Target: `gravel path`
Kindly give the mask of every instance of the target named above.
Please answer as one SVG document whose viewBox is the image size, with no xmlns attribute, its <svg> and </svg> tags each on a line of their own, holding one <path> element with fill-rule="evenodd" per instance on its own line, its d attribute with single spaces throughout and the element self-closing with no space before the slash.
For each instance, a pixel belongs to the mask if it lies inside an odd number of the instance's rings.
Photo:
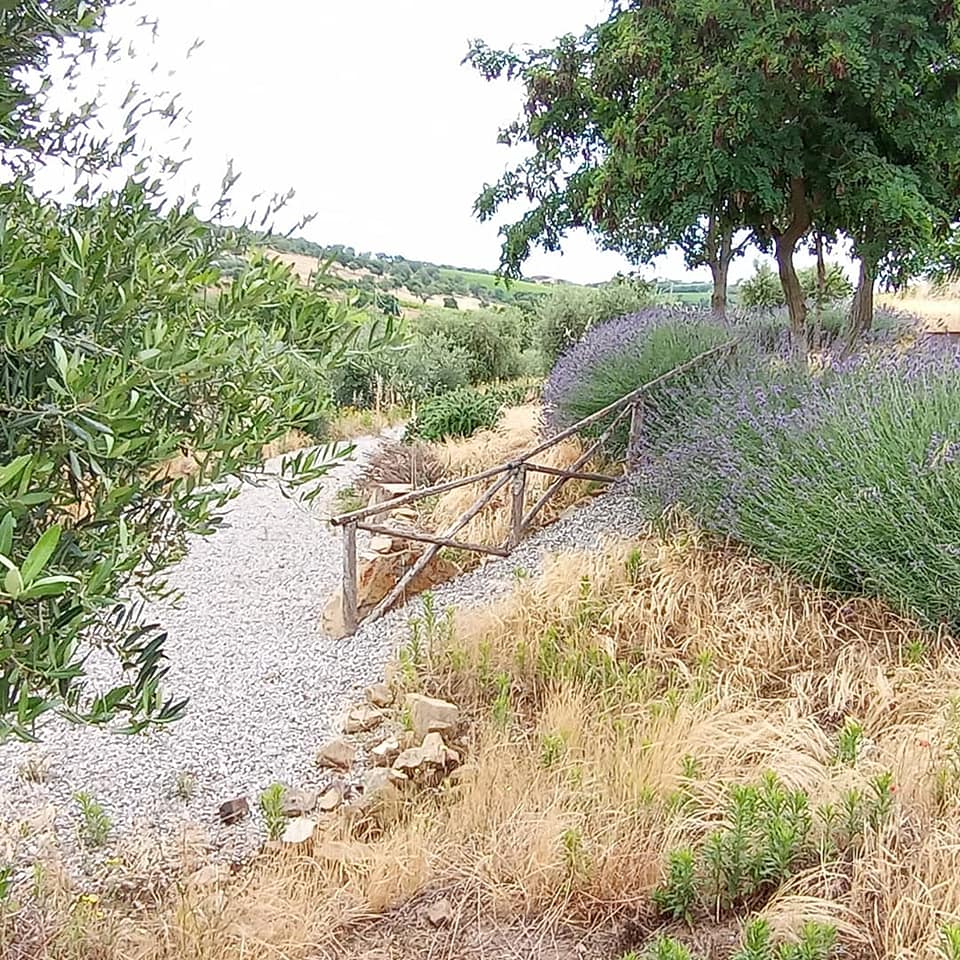
<svg viewBox="0 0 960 960">
<path fill-rule="evenodd" d="M 148 614 L 169 632 L 167 651 L 172 665 L 166 690 L 191 699 L 186 717 L 170 727 L 130 738 L 100 729 L 78 729 L 53 720 L 43 729 L 41 745 L 0 744 L 0 866 L 11 857 L 25 865 L 54 840 L 68 864 L 84 859 L 77 838 L 77 791 L 84 791 L 101 803 L 113 825 L 113 836 L 174 836 L 185 824 L 199 824 L 220 856 L 242 857 L 252 852 L 264 837 L 255 798 L 272 782 L 315 787 L 324 779 L 313 760 L 318 746 L 335 734 L 345 706 L 367 684 L 378 679 L 397 644 L 404 640 L 417 600 L 339 642 L 324 635 L 320 612 L 339 584 L 341 557 L 339 537 L 322 519 L 336 512 L 334 494 L 362 471 L 364 461 L 380 442 L 376 437 L 357 440 L 356 459 L 337 468 L 324 482 L 323 493 L 309 506 L 281 494 L 275 482 L 245 488 L 231 504 L 224 527 L 212 537 L 194 539 L 184 560 L 170 572 L 168 583 L 182 594 L 176 603 L 151 604 Z M 641 521 L 629 496 L 611 491 L 522 543 L 509 559 L 490 563 L 434 590 L 438 609 L 484 602 L 510 589 L 518 567 L 536 573 L 545 551 L 588 548 L 606 537 L 638 533 Z M 238 826 L 222 827 L 216 813 L 221 802 L 246 795 L 255 814 Z M 45 782 L 30 782 L 22 773 L 25 763 L 42 765 L 49 773 Z M 196 783 L 191 797 L 181 796 L 177 786 L 189 775 Z M 92 676 L 107 680 L 106 665 L 91 661 Z"/>
</svg>

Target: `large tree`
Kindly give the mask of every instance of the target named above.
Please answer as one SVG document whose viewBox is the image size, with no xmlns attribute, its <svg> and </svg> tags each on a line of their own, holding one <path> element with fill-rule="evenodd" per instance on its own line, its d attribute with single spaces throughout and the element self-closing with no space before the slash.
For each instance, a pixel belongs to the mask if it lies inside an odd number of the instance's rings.
<svg viewBox="0 0 960 960">
<path fill-rule="evenodd" d="M 650 0 L 617 4 L 608 20 L 579 37 L 566 36 L 550 49 L 523 52 L 494 51 L 476 42 L 467 57 L 489 77 L 521 78 L 526 92 L 523 116 L 501 133 L 505 142 L 533 147 L 523 161 L 480 195 L 478 215 L 491 218 L 507 201 L 525 199 L 532 209 L 504 228 L 503 270 L 515 273 L 534 243 L 554 248 L 568 229 L 583 225 L 633 256 L 652 256 L 671 244 L 683 245 L 691 261 L 706 256 L 710 222 L 722 237 L 742 227 L 761 248 L 774 252 L 794 333 L 805 333 L 806 306 L 793 261 L 798 247 L 812 231 L 828 239 L 842 233 L 852 238 L 869 274 L 897 278 L 956 220 L 957 162 L 949 144 L 958 125 L 956 36 L 958 17 L 953 3 L 916 0 L 891 6 L 880 0 Z"/>
</svg>

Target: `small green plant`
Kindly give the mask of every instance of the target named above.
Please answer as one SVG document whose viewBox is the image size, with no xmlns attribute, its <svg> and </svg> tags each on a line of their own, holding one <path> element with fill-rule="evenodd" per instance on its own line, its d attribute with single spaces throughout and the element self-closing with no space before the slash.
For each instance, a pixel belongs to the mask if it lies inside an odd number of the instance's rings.
<svg viewBox="0 0 960 960">
<path fill-rule="evenodd" d="M 696 858 L 693 850 L 688 847 L 670 852 L 665 882 L 653 891 L 653 901 L 661 913 L 668 915 L 675 919 L 689 920 L 692 909 L 698 898 L 698 886 L 696 874 Z"/>
<path fill-rule="evenodd" d="M 583 841 L 583 835 L 579 828 L 571 827 L 565 830 L 561 837 L 565 862 L 570 875 L 581 874 L 586 868 L 588 860 Z"/>
<path fill-rule="evenodd" d="M 13 867 L 9 865 L 0 866 L 0 907 L 6 904 L 10 898 L 12 890 L 13 880 Z"/>
<path fill-rule="evenodd" d="M 260 794 L 259 803 L 267 829 L 269 839 L 278 839 L 284 831 L 286 819 L 283 808 L 285 792 L 284 785 L 277 783 L 273 783 Z"/>
<path fill-rule="evenodd" d="M 499 673 L 495 681 L 497 692 L 492 705 L 492 717 L 494 725 L 500 730 L 504 730 L 509 726 L 511 715 L 511 690 L 512 682 L 509 674 Z"/>
<path fill-rule="evenodd" d="M 87 846 L 93 848 L 102 847 L 106 842 L 112 828 L 112 822 L 103 808 L 90 794 L 81 791 L 74 794 L 74 799 L 79 807 L 82 821 L 80 831 L 82 842 Z"/>
<path fill-rule="evenodd" d="M 694 781 L 699 779 L 702 775 L 702 765 L 698 759 L 692 755 L 688 754 L 681 758 L 681 776 L 686 780 Z"/>
<path fill-rule="evenodd" d="M 677 919 L 689 917 L 697 904 L 721 914 L 761 899 L 807 862 L 814 859 L 817 848 L 811 837 L 812 819 L 806 793 L 785 788 L 774 774 L 768 773 L 755 785 L 737 785 L 731 788 L 722 825 L 710 834 L 699 851 L 683 848 L 670 854 L 665 882 L 653 893 L 654 901 L 660 911 Z M 683 804 L 687 798 L 678 790 L 676 803 Z"/>
<path fill-rule="evenodd" d="M 658 937 L 654 943 L 648 947 L 643 956 L 642 960 L 695 960 L 688 948 L 678 941 L 670 937 Z M 638 955 L 632 954 L 638 960 L 642 959 Z"/>
<path fill-rule="evenodd" d="M 757 918 L 747 923 L 744 932 L 743 943 L 740 950 L 730 960 L 828 960 L 834 953 L 836 942 L 836 934 L 833 927 L 812 923 L 805 924 L 801 930 L 798 942 L 774 945 L 772 929 L 768 921 L 762 918 Z"/>
<path fill-rule="evenodd" d="M 493 394 L 483 392 L 474 388 L 463 387 L 423 402 L 413 422 L 407 427 L 405 439 L 417 438 L 435 442 L 450 438 L 466 438 L 481 429 L 490 429 L 495 426 L 500 416 L 502 406 L 499 398 Z"/>
<path fill-rule="evenodd" d="M 189 801 L 195 795 L 197 786 L 197 778 L 191 771 L 183 770 L 177 773 L 174 789 L 176 797 L 184 801 Z"/>
<path fill-rule="evenodd" d="M 541 746 L 541 763 L 544 768 L 549 769 L 558 765 L 563 758 L 566 752 L 566 743 L 564 737 L 558 733 L 551 733 L 543 736 Z"/>
<path fill-rule="evenodd" d="M 948 924 L 943 927 L 941 931 L 941 936 L 940 953 L 944 960 L 960 960 L 960 924 Z"/>
<path fill-rule="evenodd" d="M 928 652 L 927 645 L 922 639 L 915 639 L 909 640 L 904 649 L 904 660 L 910 666 L 917 666 L 925 660 Z"/>
<path fill-rule="evenodd" d="M 873 829 L 878 829 L 889 818 L 895 797 L 896 790 L 891 772 L 887 771 L 878 774 L 869 781 L 870 794 L 867 806 L 867 821 Z"/>
<path fill-rule="evenodd" d="M 837 760 L 843 764 L 854 765 L 857 761 L 862 745 L 864 737 L 864 727 L 853 718 L 848 717 L 838 735 Z"/>
</svg>

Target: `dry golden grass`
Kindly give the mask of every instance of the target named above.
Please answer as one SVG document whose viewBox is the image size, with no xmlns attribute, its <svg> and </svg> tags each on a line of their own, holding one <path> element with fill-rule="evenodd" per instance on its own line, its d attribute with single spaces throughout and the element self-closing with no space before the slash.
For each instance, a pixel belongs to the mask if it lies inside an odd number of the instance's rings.
<svg viewBox="0 0 960 960">
<path fill-rule="evenodd" d="M 627 917 L 643 937 L 658 925 L 650 900 L 671 849 L 700 842 L 721 818 L 729 785 L 750 783 L 772 769 L 789 788 L 806 790 L 812 807 L 831 802 L 889 770 L 894 788 L 891 813 L 876 830 L 867 827 L 860 850 L 803 869 L 756 907 L 786 936 L 811 919 L 834 924 L 848 957 L 936 960 L 942 925 L 960 920 L 960 657 L 944 638 L 931 637 L 872 601 L 841 602 L 791 582 L 736 552 L 719 550 L 683 527 L 664 539 L 653 537 L 597 554 L 556 558 L 538 579 L 520 580 L 508 599 L 421 627 L 415 668 L 397 666 L 397 682 L 458 701 L 470 722 L 465 765 L 455 783 L 407 798 L 397 820 L 330 828 L 302 857 L 266 855 L 231 886 L 215 893 L 186 893 L 158 910 L 132 917 L 108 908 L 64 914 L 67 931 L 29 956 L 113 960 L 312 960 L 319 957 L 478 956 L 469 937 L 486 924 L 523 924 L 541 934 L 579 924 L 586 941 Z M 410 904 L 443 891 L 458 909 L 456 927 L 417 954 L 416 914 Z M 692 932 L 673 929 L 712 956 L 727 957 L 737 923 L 697 914 Z M 855 764 L 837 762 L 838 730 L 849 716 L 863 723 L 866 745 Z M 366 954 L 364 945 L 379 933 L 390 949 Z M 542 948 L 529 948 L 523 956 L 570 956 Z"/>
<path fill-rule="evenodd" d="M 409 412 L 406 408 L 396 405 L 382 405 L 375 409 L 363 409 L 351 407 L 345 407 L 338 410 L 336 415 L 329 424 L 327 432 L 332 440 L 349 440 L 366 435 L 379 435 L 386 429 L 403 423 L 409 416 Z"/>
<path fill-rule="evenodd" d="M 508 461 L 534 447 L 541 438 L 540 420 L 541 410 L 539 405 L 531 404 L 507 409 L 495 429 L 479 431 L 467 439 L 448 440 L 435 446 L 434 451 L 447 477 L 467 476 Z M 507 539 L 510 523 L 509 486 L 505 486 L 492 501 L 457 534 L 458 539 L 476 543 L 501 544 Z M 444 493 L 426 508 L 422 520 L 431 529 L 441 530 L 459 518 L 477 498 L 483 488 L 477 484 Z M 568 481 L 538 514 L 536 526 L 552 523 L 567 509 L 590 493 L 594 487 L 585 481 Z M 549 449 L 535 459 L 538 464 L 561 469 L 569 468 L 584 451 L 579 439 L 572 438 Z M 529 510 L 556 478 L 545 474 L 528 471 L 525 504 Z M 592 470 L 595 465 L 588 464 L 581 469 Z"/>
<path fill-rule="evenodd" d="M 914 287 L 898 294 L 880 294 L 877 298 L 878 303 L 922 318 L 928 322 L 928 328 L 935 331 L 948 332 L 960 332 L 960 293 L 954 285 L 938 291 L 925 287 Z"/>
</svg>

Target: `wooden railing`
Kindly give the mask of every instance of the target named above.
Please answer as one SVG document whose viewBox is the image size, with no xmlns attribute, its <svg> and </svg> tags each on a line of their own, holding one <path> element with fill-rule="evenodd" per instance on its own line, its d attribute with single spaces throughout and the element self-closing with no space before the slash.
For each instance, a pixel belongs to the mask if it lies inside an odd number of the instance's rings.
<svg viewBox="0 0 960 960">
<path fill-rule="evenodd" d="M 386 501 L 331 518 L 331 525 L 343 528 L 343 567 L 342 606 L 344 629 L 348 636 L 358 628 L 357 530 L 425 543 L 430 545 L 366 617 L 366 621 L 376 620 L 391 608 L 420 573 L 424 571 L 442 548 L 453 548 L 505 558 L 515 549 L 542 510 L 569 480 L 580 480 L 607 483 L 619 478 L 582 469 L 600 450 L 616 427 L 630 416 L 629 435 L 625 459 L 628 470 L 636 466 L 643 429 L 645 395 L 651 390 L 704 363 L 731 354 L 739 341 L 731 340 L 699 355 L 654 379 L 544 441 L 520 456 L 478 473 L 409 492 Z M 442 532 L 435 534 L 371 523 L 367 519 L 429 497 L 488 480 L 494 481 L 459 517 Z M 509 483 L 511 518 L 507 540 L 499 546 L 472 543 L 455 539 L 456 535 Z M 612 415 L 601 434 L 594 438 L 569 468 L 563 469 L 537 463 L 534 458 Z M 530 508 L 526 508 L 527 476 L 531 471 L 556 478 Z"/>
</svg>

